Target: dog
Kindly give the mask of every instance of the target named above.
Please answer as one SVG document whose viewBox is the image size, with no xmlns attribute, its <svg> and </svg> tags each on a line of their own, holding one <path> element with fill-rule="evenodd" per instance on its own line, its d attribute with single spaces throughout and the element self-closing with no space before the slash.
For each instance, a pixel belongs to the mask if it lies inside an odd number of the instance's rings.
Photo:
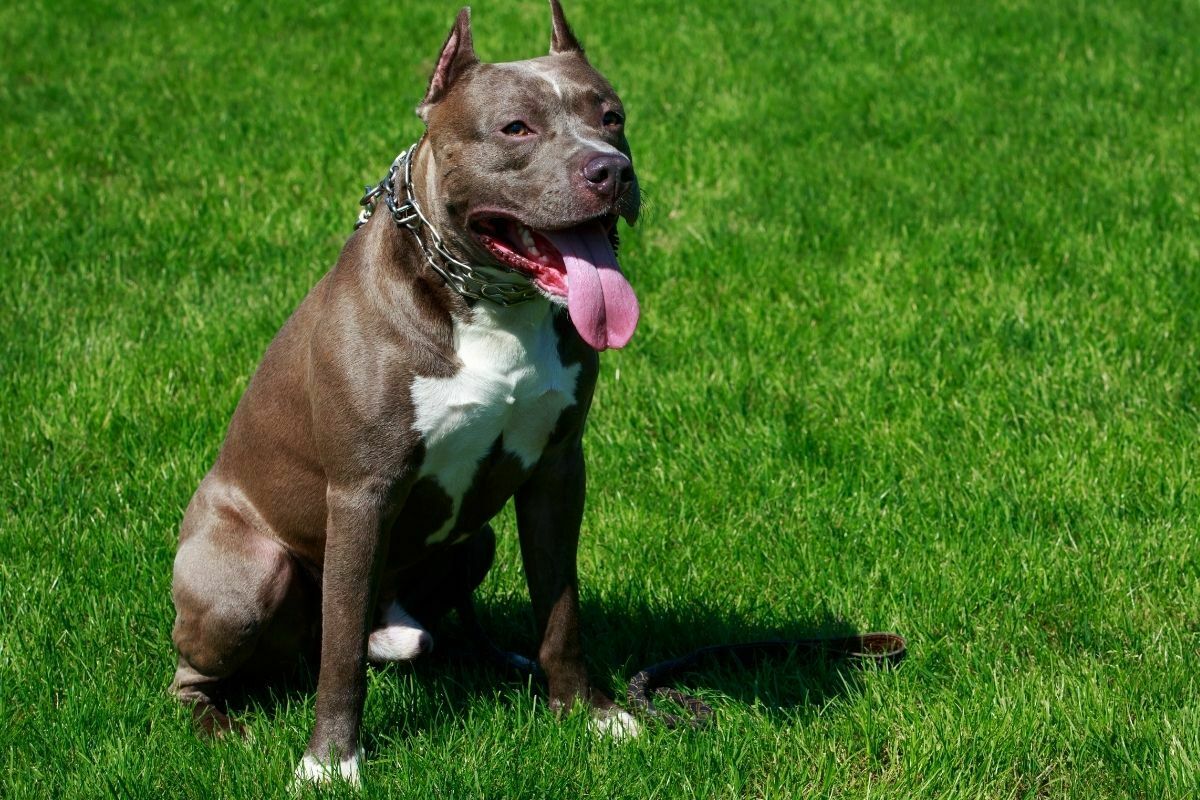
<svg viewBox="0 0 1200 800">
<path fill-rule="evenodd" d="M 636 223 L 641 197 L 625 133 L 625 111 L 610 84 L 590 65 L 557 0 L 552 0 L 550 55 L 511 63 L 480 63 L 473 50 L 469 8 L 458 13 L 417 111 L 426 131 L 365 198 L 360 223 L 331 271 L 317 283 L 272 341 L 233 415 L 223 447 L 186 509 L 173 571 L 174 643 L 179 659 L 171 690 L 205 729 L 218 734 L 238 727 L 223 710 L 222 698 L 235 680 L 269 678 L 307 649 L 320 652 L 315 725 L 296 773 L 298 781 L 358 780 L 366 663 L 412 659 L 433 647 L 428 628 L 442 613 L 464 606 L 492 564 L 495 538 L 488 521 L 513 497 L 522 556 L 540 641 L 537 657 L 555 710 L 587 703 L 598 726 L 618 734 L 636 731 L 636 721 L 590 683 L 580 642 L 576 556 L 585 492 L 583 428 L 598 373 L 598 352 L 628 343 L 641 311 L 615 256 L 618 220 Z"/>
</svg>

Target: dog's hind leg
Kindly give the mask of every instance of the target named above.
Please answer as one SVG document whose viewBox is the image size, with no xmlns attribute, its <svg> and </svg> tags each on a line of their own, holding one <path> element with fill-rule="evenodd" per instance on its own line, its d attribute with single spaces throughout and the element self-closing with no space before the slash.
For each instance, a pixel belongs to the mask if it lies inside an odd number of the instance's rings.
<svg viewBox="0 0 1200 800">
<path fill-rule="evenodd" d="M 495 532 L 487 523 L 464 540 L 434 553 L 401 575 L 398 584 L 398 597 L 414 618 L 431 627 L 448 611 L 460 609 L 464 604 L 469 606 L 473 592 L 482 582 L 493 565 L 496 547 Z"/>
<path fill-rule="evenodd" d="M 486 525 L 464 541 L 431 554 L 416 565 L 401 572 L 392 581 L 395 597 L 382 603 L 382 624 L 371 632 L 368 643 L 368 659 L 375 663 L 410 660 L 430 651 L 433 646 L 433 637 L 425 628 L 434 626 L 448 610 L 470 608 L 471 594 L 488 573 L 494 559 L 496 537 L 490 526 Z"/>
<path fill-rule="evenodd" d="M 172 637 L 180 658 L 170 691 L 182 702 L 192 707 L 194 720 L 203 732 L 218 736 L 242 728 L 228 717 L 220 703 L 224 685 L 247 672 L 268 669 L 300 651 L 309 626 L 305 624 L 302 576 L 292 557 L 279 543 L 255 531 L 234 508 L 194 504 L 187 514 L 175 563 L 172 591 L 177 613 Z"/>
<path fill-rule="evenodd" d="M 368 660 L 376 664 L 391 662 L 408 661 L 430 651 L 433 646 L 433 636 L 397 602 L 393 601 L 386 608 L 383 615 L 383 624 L 369 634 L 367 654 Z"/>
</svg>

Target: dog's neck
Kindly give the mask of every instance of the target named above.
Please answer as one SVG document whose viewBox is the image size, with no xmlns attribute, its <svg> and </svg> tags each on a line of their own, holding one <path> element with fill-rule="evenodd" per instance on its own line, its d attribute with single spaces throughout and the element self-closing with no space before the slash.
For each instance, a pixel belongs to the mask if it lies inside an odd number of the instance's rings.
<svg viewBox="0 0 1200 800">
<path fill-rule="evenodd" d="M 379 188 L 386 191 L 386 201 L 397 230 L 406 229 L 414 237 L 425 262 L 453 290 L 469 301 L 475 300 L 509 306 L 545 298 L 525 276 L 506 267 L 476 264 L 469 249 L 454 237 L 443 235 L 456 229 L 443 207 L 425 202 L 424 198 L 439 197 L 438 170 L 432 146 L 425 136 L 397 158 L 387 176 Z M 373 202 L 359 222 L 372 215 Z"/>
</svg>

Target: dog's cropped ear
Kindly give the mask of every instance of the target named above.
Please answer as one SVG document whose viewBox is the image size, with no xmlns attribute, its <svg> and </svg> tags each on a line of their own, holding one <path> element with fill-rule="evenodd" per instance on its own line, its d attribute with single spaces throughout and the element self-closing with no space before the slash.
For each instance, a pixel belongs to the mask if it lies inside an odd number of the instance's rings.
<svg viewBox="0 0 1200 800">
<path fill-rule="evenodd" d="M 442 99 L 447 93 L 455 81 L 469 68 L 479 63 L 473 47 L 470 23 L 470 7 L 464 7 L 460 11 L 439 56 L 436 66 L 432 75 L 426 95 L 417 109 L 418 115 L 425 119 L 428 108 Z"/>
<path fill-rule="evenodd" d="M 560 54 L 574 52 L 583 55 L 583 47 L 575 36 L 566 20 L 559 0 L 550 0 L 552 15 L 552 34 L 550 54 Z"/>
</svg>

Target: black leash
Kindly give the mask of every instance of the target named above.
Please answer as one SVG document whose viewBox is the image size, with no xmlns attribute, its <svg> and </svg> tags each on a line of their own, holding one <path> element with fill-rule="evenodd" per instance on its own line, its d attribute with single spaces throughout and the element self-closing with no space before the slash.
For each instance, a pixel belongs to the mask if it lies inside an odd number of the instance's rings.
<svg viewBox="0 0 1200 800">
<path fill-rule="evenodd" d="M 640 671 L 628 682 L 627 699 L 631 709 L 647 717 L 656 719 L 670 729 L 685 726 L 694 729 L 704 728 L 712 722 L 713 709 L 697 697 L 660 685 L 696 668 L 703 662 L 734 663 L 742 667 L 751 667 L 763 660 L 796 656 L 812 662 L 824 659 L 844 661 L 856 666 L 895 666 L 906 656 L 906 641 L 900 635 L 888 632 L 874 632 L 841 637 L 762 641 L 739 644 L 716 645 L 699 649 L 685 656 L 653 665 Z M 689 716 L 668 713 L 658 708 L 651 696 L 651 689 L 655 698 L 668 700 L 687 710 Z"/>
</svg>

